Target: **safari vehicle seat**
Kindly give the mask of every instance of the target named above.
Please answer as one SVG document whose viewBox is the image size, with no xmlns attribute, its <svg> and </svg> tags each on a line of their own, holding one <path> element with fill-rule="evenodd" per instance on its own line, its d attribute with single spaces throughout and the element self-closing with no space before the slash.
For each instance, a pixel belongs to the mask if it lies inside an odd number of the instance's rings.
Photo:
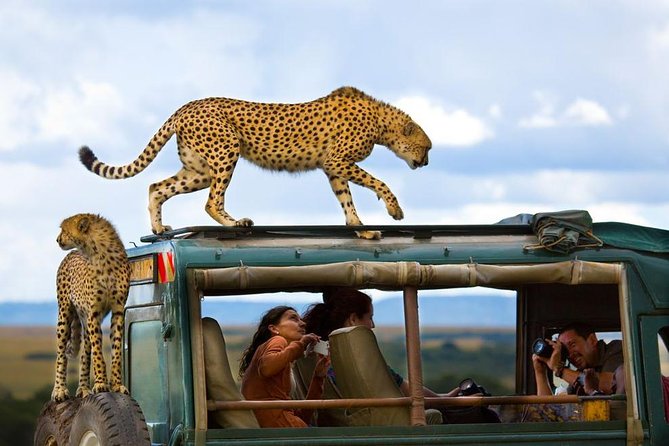
<svg viewBox="0 0 669 446">
<path fill-rule="evenodd" d="M 205 316 L 202 320 L 202 328 L 207 399 L 219 401 L 238 401 L 243 399 L 241 394 L 233 378 L 228 359 L 224 337 L 217 320 Z M 219 425 L 224 428 L 258 428 L 259 426 L 254 414 L 251 410 L 217 410 L 210 413 L 210 417 Z"/>
<path fill-rule="evenodd" d="M 300 358 L 294 362 L 292 371 L 295 382 L 292 395 L 293 400 L 301 400 L 306 398 L 317 360 L 317 355 L 311 355 L 309 356 Z M 316 413 L 317 418 L 314 422 L 321 427 L 349 426 L 349 418 L 345 409 L 341 408 L 328 408 L 326 409 L 319 409 Z M 341 398 L 338 390 L 329 378 L 324 383 L 322 399 L 336 399 Z"/>
<path fill-rule="evenodd" d="M 374 334 L 369 328 L 362 326 L 339 328 L 329 335 L 331 361 L 336 375 L 336 384 L 343 398 L 398 398 L 403 396 L 400 390 L 391 376 Z M 374 407 L 347 411 L 348 424 L 357 426 L 364 425 L 410 425 L 410 407 Z M 442 424 L 441 413 L 436 410 L 430 410 L 425 412 L 428 424 Z"/>
</svg>

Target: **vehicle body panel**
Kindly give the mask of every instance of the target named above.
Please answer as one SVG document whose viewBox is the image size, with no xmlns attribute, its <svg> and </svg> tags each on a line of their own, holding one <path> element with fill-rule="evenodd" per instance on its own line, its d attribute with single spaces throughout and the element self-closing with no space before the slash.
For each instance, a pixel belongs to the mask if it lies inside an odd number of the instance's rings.
<svg viewBox="0 0 669 446">
<path fill-rule="evenodd" d="M 128 250 L 131 261 L 146 263 L 131 287 L 126 310 L 125 376 L 133 394 L 143 408 L 155 444 L 237 444 L 241 445 L 356 444 L 556 444 L 634 444 L 639 440 L 645 444 L 662 444 L 669 434 L 669 428 L 662 412 L 661 385 L 658 375 L 657 330 L 669 324 L 669 232 L 616 223 L 594 224 L 604 240 L 619 246 L 576 250 L 568 254 L 559 254 L 540 249 L 526 249 L 537 241 L 527 225 L 389 227 L 384 229 L 384 240 L 374 241 L 356 239 L 349 228 L 334 227 L 280 228 L 256 228 L 253 232 L 209 227 L 183 231 L 181 238 L 163 239 L 147 237 L 152 243 Z M 193 365 L 198 359 L 193 356 L 192 313 L 198 311 L 188 293 L 203 293 L 188 278 L 194 271 L 262 267 L 292 267 L 340 264 L 346 262 L 414 262 L 420 265 L 549 265 L 561 262 L 592 262 L 621 265 L 624 277 L 618 284 L 589 286 L 525 284 L 495 285 L 517 291 L 519 316 L 516 387 L 520 391 L 533 392 L 531 372 L 527 363 L 529 343 L 538 333 L 569 318 L 569 312 L 560 313 L 560 306 L 538 305 L 567 287 L 574 293 L 573 300 L 594 312 L 605 303 L 608 309 L 597 313 L 602 326 L 623 331 L 629 382 L 627 420 L 600 422 L 552 423 L 530 423 L 404 427 L 319 428 L 298 430 L 252 429 L 196 429 L 197 412 L 202 406 L 198 399 Z M 245 294 L 259 291 L 258 289 L 217 289 L 214 294 Z M 167 265 L 166 271 L 157 272 L 160 261 Z M 164 396 L 156 395 L 158 388 L 168 389 Z"/>
</svg>

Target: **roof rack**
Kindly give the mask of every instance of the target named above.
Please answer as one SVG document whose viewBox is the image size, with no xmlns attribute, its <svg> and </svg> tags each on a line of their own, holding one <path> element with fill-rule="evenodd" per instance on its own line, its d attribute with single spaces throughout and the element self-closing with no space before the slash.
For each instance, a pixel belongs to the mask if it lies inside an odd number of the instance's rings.
<svg viewBox="0 0 669 446">
<path fill-rule="evenodd" d="M 469 234 L 486 235 L 525 235 L 533 234 L 529 225 L 524 224 L 520 225 L 374 225 L 352 226 L 339 225 L 273 226 L 232 227 L 222 226 L 192 226 L 176 229 L 157 235 L 147 235 L 140 238 L 141 242 L 150 243 L 178 238 L 211 238 L 215 239 L 283 237 L 355 237 L 355 231 L 381 231 L 384 237 L 412 236 L 418 239 L 428 239 L 435 235 L 465 235 Z"/>
</svg>

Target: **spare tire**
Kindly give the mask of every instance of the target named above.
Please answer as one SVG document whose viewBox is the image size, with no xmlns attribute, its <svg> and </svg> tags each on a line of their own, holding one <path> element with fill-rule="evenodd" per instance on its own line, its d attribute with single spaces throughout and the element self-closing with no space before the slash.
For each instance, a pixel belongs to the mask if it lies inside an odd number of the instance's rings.
<svg viewBox="0 0 669 446">
<path fill-rule="evenodd" d="M 43 405 L 42 409 L 36 423 L 36 427 L 34 437 L 34 446 L 67 446 L 71 427 L 74 416 L 77 412 L 81 402 L 81 398 L 74 398 L 58 403 L 54 401 L 49 401 Z"/>
<path fill-rule="evenodd" d="M 111 446 L 150 445 L 150 438 L 144 416 L 138 403 L 128 395 L 112 392 L 105 392 L 91 395 L 83 399 L 80 407 L 72 423 L 68 444 L 76 446 L 91 446 L 100 445 Z"/>
</svg>

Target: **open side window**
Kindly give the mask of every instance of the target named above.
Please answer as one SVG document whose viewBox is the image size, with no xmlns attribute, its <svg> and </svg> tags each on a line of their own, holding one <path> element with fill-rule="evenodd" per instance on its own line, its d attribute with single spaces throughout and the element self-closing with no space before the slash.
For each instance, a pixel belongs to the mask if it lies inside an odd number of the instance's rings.
<svg viewBox="0 0 669 446">
<path fill-rule="evenodd" d="M 597 322 L 597 329 L 604 331 L 622 331 L 624 339 L 626 327 L 621 327 L 619 290 L 624 289 L 624 271 L 622 265 L 576 261 L 548 264 L 526 265 L 424 265 L 408 262 L 349 262 L 337 264 L 291 267 L 242 267 L 215 269 L 193 269 L 188 272 L 189 299 L 192 335 L 196 431 L 207 430 L 207 410 L 234 410 L 275 406 L 290 407 L 343 407 L 361 403 L 352 401 L 291 401 L 275 402 L 219 401 L 206 400 L 201 323 L 202 311 L 201 300 L 204 295 L 232 295 L 250 293 L 299 292 L 318 292 L 325 286 L 350 286 L 362 289 L 394 290 L 402 294 L 406 345 L 406 373 L 411 386 L 411 396 L 390 403 L 410 406 L 412 425 L 425 425 L 425 407 L 486 404 L 503 405 L 555 402 L 554 397 L 535 397 L 528 368 L 531 364 L 529 347 L 533 338 L 550 334 L 550 329 L 559 326 L 574 316 L 574 312 L 560 312 L 551 305 L 558 298 L 588 301 L 585 296 L 595 296 L 596 306 L 606 303 L 613 310 L 593 314 L 602 314 L 602 319 Z M 423 366 L 419 304 L 422 294 L 428 296 L 432 291 L 467 288 L 477 286 L 505 290 L 511 298 L 516 297 L 516 361 L 515 396 L 471 397 L 467 399 L 425 397 L 422 387 L 426 374 Z M 363 402 L 369 406 L 389 404 L 381 399 L 370 399 Z M 568 401 L 578 403 L 580 399 L 575 397 Z M 319 294 L 314 294 L 314 302 L 320 299 Z M 551 307 L 556 311 L 549 314 Z"/>
</svg>

